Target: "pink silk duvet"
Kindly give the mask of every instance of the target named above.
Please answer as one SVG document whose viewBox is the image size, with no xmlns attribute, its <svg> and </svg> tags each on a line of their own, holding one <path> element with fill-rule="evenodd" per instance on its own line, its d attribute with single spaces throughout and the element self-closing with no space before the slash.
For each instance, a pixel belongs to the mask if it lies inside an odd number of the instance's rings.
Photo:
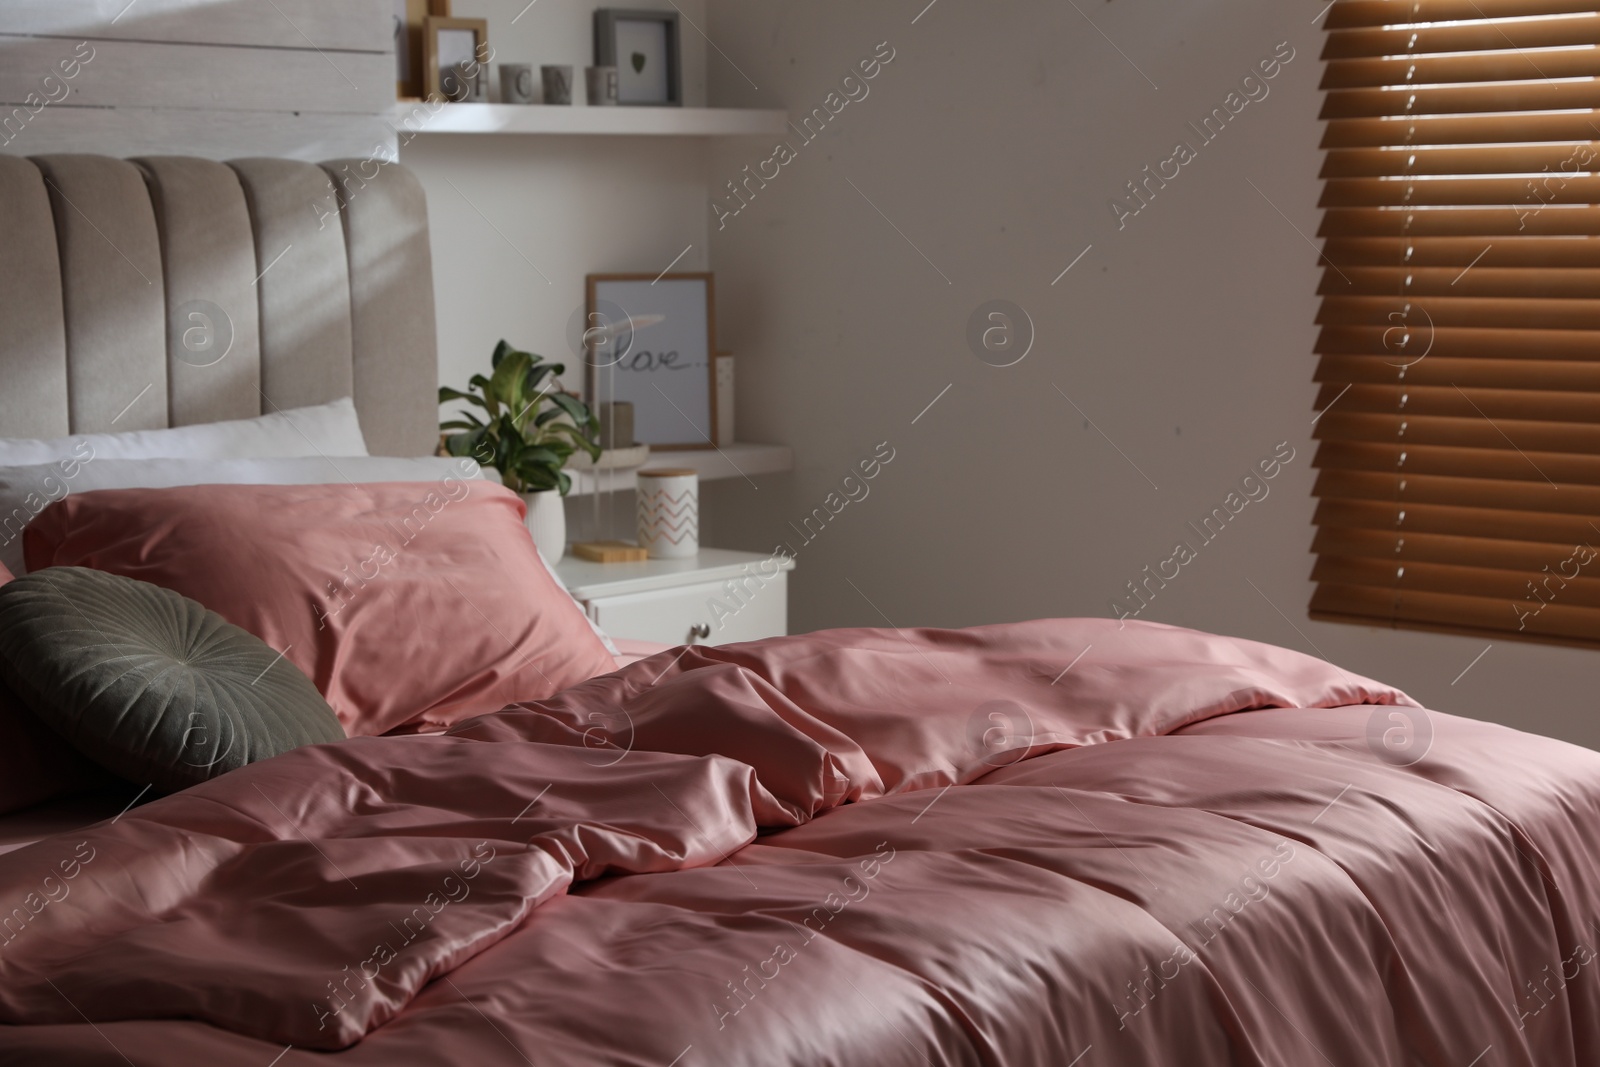
<svg viewBox="0 0 1600 1067">
<path fill-rule="evenodd" d="M 292 752 L 130 811 L 120 819 L 0 857 L 0 1063 L 19 1065 L 772 1064 L 1247 1065 L 1588 1065 L 1600 1062 L 1600 753 L 1419 709 L 1403 694 L 1292 651 L 1151 624 L 1054 620 L 960 631 L 837 631 L 724 648 L 666 651 L 537 702 L 466 721 L 445 735 L 356 739 Z"/>
</svg>

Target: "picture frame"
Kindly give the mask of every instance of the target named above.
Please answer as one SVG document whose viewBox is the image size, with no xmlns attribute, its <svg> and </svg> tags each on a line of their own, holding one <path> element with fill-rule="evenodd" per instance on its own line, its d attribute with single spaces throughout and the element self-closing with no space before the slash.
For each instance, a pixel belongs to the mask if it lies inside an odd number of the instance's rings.
<svg viewBox="0 0 1600 1067">
<path fill-rule="evenodd" d="M 618 104 L 625 106 L 683 106 L 680 17 L 676 10 L 602 9 L 594 12 L 595 66 L 614 67 L 618 70 Z"/>
<path fill-rule="evenodd" d="M 635 442 L 670 449 L 709 449 L 719 447 L 715 383 L 715 276 L 707 271 L 672 274 L 591 274 L 586 279 L 585 388 L 590 402 L 627 401 L 634 405 Z"/>
<path fill-rule="evenodd" d="M 396 99 L 422 98 L 423 92 L 424 51 L 423 46 L 425 20 L 430 15 L 447 17 L 451 15 L 451 0 L 392 0 L 397 79 Z"/>
<path fill-rule="evenodd" d="M 445 86 L 442 71 L 446 73 L 458 62 L 476 61 L 479 65 L 478 85 L 487 87 L 489 60 L 492 54 L 488 40 L 487 20 L 478 18 L 459 18 L 429 15 L 423 23 L 423 98 L 432 99 L 435 95 L 444 99 L 452 99 Z M 468 96 L 472 98 L 479 96 L 480 90 Z"/>
</svg>

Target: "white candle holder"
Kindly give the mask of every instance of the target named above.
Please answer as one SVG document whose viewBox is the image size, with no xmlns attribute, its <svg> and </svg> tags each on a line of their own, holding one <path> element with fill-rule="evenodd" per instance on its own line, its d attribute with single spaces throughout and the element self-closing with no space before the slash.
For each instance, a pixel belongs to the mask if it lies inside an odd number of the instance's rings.
<svg viewBox="0 0 1600 1067">
<path fill-rule="evenodd" d="M 637 542 L 647 550 L 650 558 L 665 559 L 688 558 L 698 554 L 698 475 L 693 469 L 673 468 L 654 468 L 640 471 L 637 476 Z"/>
</svg>

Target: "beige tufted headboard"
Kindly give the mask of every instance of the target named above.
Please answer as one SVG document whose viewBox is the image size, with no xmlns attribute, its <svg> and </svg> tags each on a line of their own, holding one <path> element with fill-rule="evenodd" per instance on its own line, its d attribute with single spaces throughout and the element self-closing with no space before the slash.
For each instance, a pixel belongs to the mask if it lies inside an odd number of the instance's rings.
<svg viewBox="0 0 1600 1067">
<path fill-rule="evenodd" d="M 240 418 L 352 396 L 372 454 L 427 455 L 437 446 L 437 361 L 432 270 L 424 195 L 415 177 L 399 165 L 353 160 L 315 164 L 277 159 L 245 159 L 226 164 L 188 157 L 114 158 L 88 155 L 0 157 L 0 437 L 53 437 L 80 432 L 147 429 Z"/>
</svg>

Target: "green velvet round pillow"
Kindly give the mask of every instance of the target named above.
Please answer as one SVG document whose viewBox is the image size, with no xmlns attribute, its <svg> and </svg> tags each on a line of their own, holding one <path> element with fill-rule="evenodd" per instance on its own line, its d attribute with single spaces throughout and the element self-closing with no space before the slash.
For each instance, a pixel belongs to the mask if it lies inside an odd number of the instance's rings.
<svg viewBox="0 0 1600 1067">
<path fill-rule="evenodd" d="M 275 649 L 196 602 L 159 586 L 85 568 L 55 566 L 18 578 L 0 588 L 0 676 L 31 711 L 90 759 L 128 780 L 168 793 L 306 744 L 341 740 L 345 734 L 331 709 L 307 677 Z"/>
</svg>

